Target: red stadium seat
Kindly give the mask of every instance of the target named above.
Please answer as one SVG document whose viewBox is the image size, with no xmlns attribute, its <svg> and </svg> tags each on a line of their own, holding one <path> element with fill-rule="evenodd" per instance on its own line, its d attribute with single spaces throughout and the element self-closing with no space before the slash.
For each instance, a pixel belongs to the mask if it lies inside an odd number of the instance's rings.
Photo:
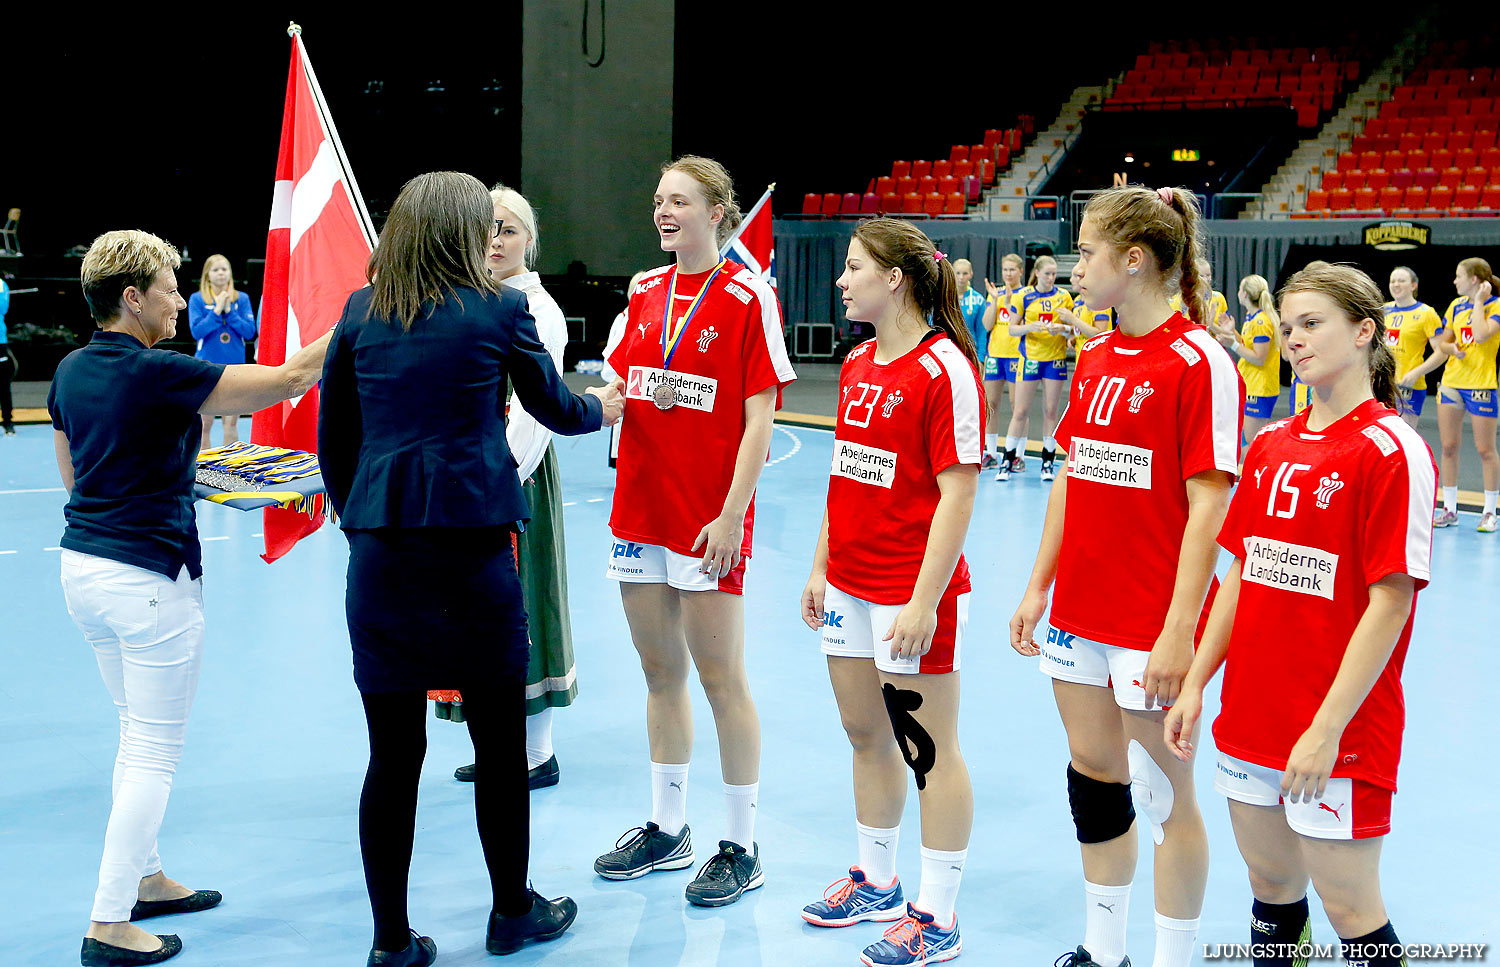
<svg viewBox="0 0 1500 967">
<path fill-rule="evenodd" d="M 1426 205 L 1429 191 L 1425 186 L 1415 185 L 1405 191 L 1403 199 L 1403 206 L 1408 209 L 1423 209 Z"/>
<path fill-rule="evenodd" d="M 1362 133 L 1367 136 L 1374 137 L 1378 137 L 1387 134 L 1387 121 L 1377 118 L 1368 119 Z"/>
<path fill-rule="evenodd" d="M 1327 172 L 1322 175 L 1321 186 L 1322 191 L 1326 193 L 1344 187 L 1344 173 L 1335 171 L 1333 172 Z"/>
<path fill-rule="evenodd" d="M 1434 168 L 1441 169 L 1455 165 L 1455 153 L 1443 148 L 1431 152 L 1431 157 L 1430 166 Z"/>
<path fill-rule="evenodd" d="M 939 180 L 952 175 L 952 163 L 946 159 L 933 162 L 931 175 Z"/>
<path fill-rule="evenodd" d="M 896 180 L 896 192 L 903 197 L 917 190 L 917 180 L 909 175 L 901 177 Z"/>
<path fill-rule="evenodd" d="M 1464 150 L 1472 150 L 1473 133 L 1472 130 L 1466 132 L 1460 132 L 1456 131 L 1447 137 L 1446 148 L 1457 153 Z"/>
<path fill-rule="evenodd" d="M 898 180 L 907 177 L 911 174 L 911 162 L 901 160 L 893 161 L 892 167 L 891 178 Z"/>
<path fill-rule="evenodd" d="M 839 213 L 843 196 L 838 193 L 824 193 L 822 201 L 822 213 L 825 215 L 835 215 Z"/>
<path fill-rule="evenodd" d="M 1431 153 L 1421 149 L 1412 150 L 1407 152 L 1406 163 L 1405 167 L 1413 169 L 1418 169 L 1431 166 Z"/>
<path fill-rule="evenodd" d="M 881 176 L 876 179 L 876 185 L 874 190 L 877 195 L 884 195 L 895 191 L 895 180 L 888 176 Z"/>
<path fill-rule="evenodd" d="M 1364 170 L 1356 170 L 1345 173 L 1343 187 L 1349 190 L 1357 192 L 1366 187 L 1367 175 Z"/>
<path fill-rule="evenodd" d="M 1490 185 L 1483 189 L 1481 197 L 1481 208 L 1488 210 L 1500 210 L 1500 185 Z"/>
<path fill-rule="evenodd" d="M 984 144 L 987 148 L 991 148 L 1003 142 L 1005 138 L 1005 131 L 1001 129 L 986 129 L 984 137 Z"/>
<path fill-rule="evenodd" d="M 931 216 L 940 215 L 944 213 L 946 199 L 944 195 L 938 192 L 934 191 L 929 193 L 925 197 L 925 213 Z"/>
<path fill-rule="evenodd" d="M 1319 212 L 1326 211 L 1329 206 L 1329 193 L 1322 190 L 1314 189 L 1309 191 L 1307 199 L 1306 208 L 1307 212 Z"/>
<path fill-rule="evenodd" d="M 1480 164 L 1487 168 L 1493 169 L 1500 168 L 1500 147 L 1492 145 L 1483 149 L 1480 157 L 1481 159 Z"/>
<path fill-rule="evenodd" d="M 1473 116 L 1463 116 L 1454 118 L 1454 134 L 1472 134 L 1478 126 L 1478 119 Z"/>
<path fill-rule="evenodd" d="M 816 215 L 821 214 L 822 196 L 819 194 L 805 194 L 802 209 L 802 215 Z"/>
<path fill-rule="evenodd" d="M 1408 121 L 1403 118 L 1391 118 L 1382 120 L 1385 128 L 1384 133 L 1388 135 L 1402 136 L 1408 132 Z"/>
<path fill-rule="evenodd" d="M 963 160 L 953 165 L 952 173 L 954 177 L 962 179 L 974 173 L 974 163 L 968 160 Z"/>
<path fill-rule="evenodd" d="M 861 198 L 860 214 L 865 215 L 877 215 L 880 211 L 880 196 L 873 192 L 866 192 Z"/>
<path fill-rule="evenodd" d="M 1440 179 L 1440 175 L 1437 169 L 1432 167 L 1428 167 L 1416 170 L 1413 187 L 1429 188 L 1437 185 Z"/>
<path fill-rule="evenodd" d="M 981 163 L 981 179 L 986 186 L 993 185 L 995 181 L 996 163 L 988 158 L 984 158 Z"/>
<path fill-rule="evenodd" d="M 1341 189 L 1328 193 L 1328 207 L 1330 211 L 1345 211 L 1350 209 L 1353 204 L 1354 193 L 1345 189 Z"/>
<path fill-rule="evenodd" d="M 1466 147 L 1453 151 L 1453 164 L 1461 168 L 1467 168 L 1475 166 L 1479 163 L 1479 156 L 1477 151 L 1471 147 Z"/>
<path fill-rule="evenodd" d="M 1368 151 L 1376 150 L 1377 139 L 1372 136 L 1362 134 L 1353 137 L 1351 145 L 1351 150 L 1359 156 Z"/>
<path fill-rule="evenodd" d="M 977 204 L 980 200 L 983 186 L 980 177 L 976 175 L 970 175 L 962 179 L 964 186 L 964 193 L 968 204 Z"/>
<path fill-rule="evenodd" d="M 1497 146 L 1500 142 L 1500 138 L 1495 130 L 1481 129 L 1475 131 L 1474 140 L 1472 146 L 1483 154 L 1487 154 L 1489 150 Z M 1496 167 L 1498 166 L 1481 161 L 1488 167 Z"/>
<path fill-rule="evenodd" d="M 843 215 L 857 215 L 861 213 L 862 195 L 857 193 L 846 193 L 842 197 L 839 213 Z"/>
<path fill-rule="evenodd" d="M 1388 170 L 1394 170 L 1406 167 L 1406 153 L 1401 150 L 1395 150 L 1393 151 L 1387 151 L 1383 154 L 1381 162 L 1375 167 L 1381 167 Z"/>
<path fill-rule="evenodd" d="M 948 160 L 950 165 L 954 165 L 961 161 L 968 160 L 970 156 L 970 149 L 968 145 L 953 145 L 950 150 L 950 155 Z"/>
<path fill-rule="evenodd" d="M 912 161 L 911 172 L 913 177 L 920 179 L 931 174 L 931 161 L 925 160 Z"/>
<path fill-rule="evenodd" d="M 1351 152 L 1345 152 L 1338 155 L 1337 162 L 1337 170 L 1341 172 L 1346 172 L 1358 169 L 1358 157 Z"/>
<path fill-rule="evenodd" d="M 937 186 L 938 180 L 930 174 L 918 177 L 917 191 L 925 196 L 937 191 Z"/>
<path fill-rule="evenodd" d="M 922 214 L 924 197 L 918 192 L 913 191 L 906 193 L 903 197 L 902 212 L 906 214 Z"/>
<path fill-rule="evenodd" d="M 1391 172 L 1390 186 L 1403 190 L 1414 183 L 1415 173 L 1413 169 L 1407 168 Z"/>
<path fill-rule="evenodd" d="M 1369 188 L 1358 188 L 1354 193 L 1353 208 L 1360 210 L 1374 210 L 1377 206 L 1377 192 Z"/>
<path fill-rule="evenodd" d="M 1446 135 L 1435 132 L 1430 132 L 1422 136 L 1422 148 L 1429 151 L 1435 151 L 1446 148 Z"/>
<path fill-rule="evenodd" d="M 1006 145 L 1011 153 L 1021 150 L 1024 134 L 1021 128 L 1013 128 L 1008 130 Z"/>
<path fill-rule="evenodd" d="M 893 192 L 881 193 L 879 201 L 879 211 L 885 213 L 894 213 L 900 211 L 901 207 L 901 196 Z"/>
<path fill-rule="evenodd" d="M 1416 135 L 1422 137 L 1430 132 L 1431 118 L 1424 117 L 1411 117 L 1407 119 L 1408 125 L 1408 132 Z"/>
<path fill-rule="evenodd" d="M 958 215 L 964 214 L 966 210 L 966 201 L 963 194 L 959 192 L 947 193 L 943 214 Z"/>
<path fill-rule="evenodd" d="M 993 156 L 993 151 L 989 146 L 981 144 L 971 146 L 969 155 L 967 159 L 971 164 L 977 168 L 982 159 Z M 956 167 L 959 162 L 955 162 Z"/>
<path fill-rule="evenodd" d="M 1422 141 L 1422 136 L 1418 134 L 1408 131 L 1403 133 L 1399 137 L 1398 146 L 1400 150 L 1408 152 L 1421 149 Z"/>
<path fill-rule="evenodd" d="M 938 178 L 937 191 L 945 195 L 956 193 L 960 191 L 960 179 L 952 175 Z"/>
<path fill-rule="evenodd" d="M 1002 170 L 1009 167 L 1011 158 L 1011 149 L 1006 145 L 1001 145 L 997 147 L 994 165 L 997 170 Z"/>
<path fill-rule="evenodd" d="M 1451 166 L 1442 170 L 1439 174 L 1439 179 L 1438 184 L 1449 189 L 1456 189 L 1459 185 L 1463 183 L 1463 170 L 1455 166 Z"/>
<path fill-rule="evenodd" d="M 1366 187 L 1370 188 L 1378 192 L 1388 185 L 1390 176 L 1388 171 L 1384 168 L 1379 168 L 1367 173 Z"/>
<path fill-rule="evenodd" d="M 1455 192 L 1452 205 L 1454 209 L 1470 210 L 1480 207 L 1481 189 L 1473 185 L 1464 185 Z"/>
<path fill-rule="evenodd" d="M 1453 120 L 1451 116 L 1445 115 L 1433 118 L 1432 133 L 1438 135 L 1447 136 L 1453 132 Z"/>
<path fill-rule="evenodd" d="M 1389 211 L 1400 207 L 1405 189 L 1391 186 L 1381 190 L 1379 194 L 1379 208 Z"/>
<path fill-rule="evenodd" d="M 1464 170 L 1462 184 L 1482 187 L 1488 184 L 1490 180 L 1490 170 L 1483 166 L 1472 166 Z"/>
<path fill-rule="evenodd" d="M 1448 210 L 1452 205 L 1454 198 L 1454 189 L 1444 186 L 1439 186 L 1430 191 L 1427 203 L 1427 208 L 1443 211 Z"/>
</svg>

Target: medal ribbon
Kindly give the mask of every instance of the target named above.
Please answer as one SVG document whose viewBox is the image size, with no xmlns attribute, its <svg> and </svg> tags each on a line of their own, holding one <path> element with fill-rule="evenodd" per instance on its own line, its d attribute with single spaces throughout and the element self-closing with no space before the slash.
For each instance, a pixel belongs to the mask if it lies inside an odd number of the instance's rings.
<svg viewBox="0 0 1500 967">
<path fill-rule="evenodd" d="M 713 270 L 683 316 L 675 330 L 671 330 L 671 317 L 676 297 L 677 268 L 673 268 L 667 296 L 662 329 L 663 369 L 669 370 L 671 360 L 690 321 L 700 307 L 714 280 L 727 264 L 729 260 L 723 259 Z"/>
</svg>

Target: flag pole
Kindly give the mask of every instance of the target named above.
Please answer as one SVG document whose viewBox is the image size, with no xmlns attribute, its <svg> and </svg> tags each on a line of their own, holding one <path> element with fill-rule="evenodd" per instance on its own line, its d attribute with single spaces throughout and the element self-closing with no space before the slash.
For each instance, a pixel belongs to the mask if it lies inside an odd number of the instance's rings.
<svg viewBox="0 0 1500 967">
<path fill-rule="evenodd" d="M 373 249 L 378 241 L 371 219 L 351 168 L 304 45 L 301 26 L 292 21 L 286 31 L 298 47 L 302 66 L 321 121 L 333 147 L 342 172 L 345 190 L 356 213 L 359 224 L 369 246 Z"/>
<path fill-rule="evenodd" d="M 727 253 L 731 245 L 738 239 L 744 228 L 758 213 L 770 197 L 776 186 L 773 181 L 767 188 L 763 194 L 749 212 L 744 215 L 740 224 L 726 242 L 721 246 L 720 253 L 721 257 Z"/>
</svg>

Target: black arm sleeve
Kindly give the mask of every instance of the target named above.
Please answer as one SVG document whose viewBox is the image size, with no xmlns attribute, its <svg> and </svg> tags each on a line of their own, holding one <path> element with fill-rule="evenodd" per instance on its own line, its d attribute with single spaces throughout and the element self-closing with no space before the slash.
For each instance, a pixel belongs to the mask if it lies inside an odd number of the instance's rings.
<svg viewBox="0 0 1500 967">
<path fill-rule="evenodd" d="M 319 399 L 318 444 L 319 463 L 326 489 L 336 513 L 341 515 L 351 489 L 362 438 L 362 425 L 358 393 L 354 370 L 354 352 L 347 323 L 348 309 L 347 304 L 325 362 Z"/>
<path fill-rule="evenodd" d="M 598 430 L 602 425 L 602 402 L 595 396 L 574 394 L 568 389 L 537 333 L 534 317 L 530 313 L 523 298 L 521 306 L 515 310 L 509 324 L 511 335 L 507 366 L 508 374 L 518 396 L 528 412 L 550 430 L 561 435 L 577 435 Z"/>
</svg>

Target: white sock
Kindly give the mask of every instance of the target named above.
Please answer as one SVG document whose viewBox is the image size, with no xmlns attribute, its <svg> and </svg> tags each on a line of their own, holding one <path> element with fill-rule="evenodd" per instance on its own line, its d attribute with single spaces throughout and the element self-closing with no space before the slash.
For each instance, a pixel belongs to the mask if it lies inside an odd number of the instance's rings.
<svg viewBox="0 0 1500 967">
<path fill-rule="evenodd" d="M 1125 943 L 1131 885 L 1115 886 L 1096 885 L 1085 880 L 1086 908 L 1085 934 L 1083 944 L 1094 961 L 1104 967 L 1119 967 L 1126 955 Z"/>
<path fill-rule="evenodd" d="M 994 452 L 998 452 L 999 437 L 999 433 L 991 433 L 987 435 L 988 443 L 988 449 Z"/>
<path fill-rule="evenodd" d="M 1045 451 L 1055 451 L 1057 448 L 1057 444 L 1054 436 L 1050 435 L 1046 435 L 1043 439 L 1042 446 Z"/>
<path fill-rule="evenodd" d="M 1182 920 L 1170 918 L 1156 911 L 1155 915 L 1156 931 L 1156 942 L 1153 967 L 1188 967 L 1192 958 L 1201 919 Z"/>
<path fill-rule="evenodd" d="M 956 916 L 955 906 L 968 850 L 952 851 L 933 850 L 924 845 L 921 849 L 921 878 L 919 894 L 915 905 L 920 909 L 933 915 L 937 925 L 946 928 L 953 924 Z"/>
<path fill-rule="evenodd" d="M 1446 510 L 1456 512 L 1458 508 L 1458 486 L 1443 486 L 1443 499 Z"/>
<path fill-rule="evenodd" d="M 651 764 L 652 778 L 652 812 L 651 819 L 662 831 L 674 836 L 680 833 L 685 823 L 686 815 L 687 782 L 689 763 L 673 764 L 658 763 L 653 760 Z"/>
<path fill-rule="evenodd" d="M 866 826 L 857 822 L 859 866 L 871 883 L 883 887 L 888 886 L 896 877 L 896 859 L 900 827 L 880 828 Z"/>
<path fill-rule="evenodd" d="M 553 709 L 549 706 L 534 714 L 528 716 L 526 720 L 527 731 L 526 746 L 529 768 L 537 768 L 552 758 L 554 751 L 552 736 L 552 715 Z"/>
<path fill-rule="evenodd" d="M 1488 514 L 1496 513 L 1497 508 L 1497 499 L 1500 499 L 1500 491 L 1487 491 L 1484 491 L 1484 498 L 1483 513 Z"/>
<path fill-rule="evenodd" d="M 758 782 L 746 785 L 724 784 L 728 820 L 725 839 L 744 847 L 746 851 L 753 855 L 756 851 L 754 836 L 758 790 Z"/>
<path fill-rule="evenodd" d="M 1020 455 L 1024 449 L 1024 438 L 1017 436 L 1006 436 L 1006 449 Z"/>
</svg>

